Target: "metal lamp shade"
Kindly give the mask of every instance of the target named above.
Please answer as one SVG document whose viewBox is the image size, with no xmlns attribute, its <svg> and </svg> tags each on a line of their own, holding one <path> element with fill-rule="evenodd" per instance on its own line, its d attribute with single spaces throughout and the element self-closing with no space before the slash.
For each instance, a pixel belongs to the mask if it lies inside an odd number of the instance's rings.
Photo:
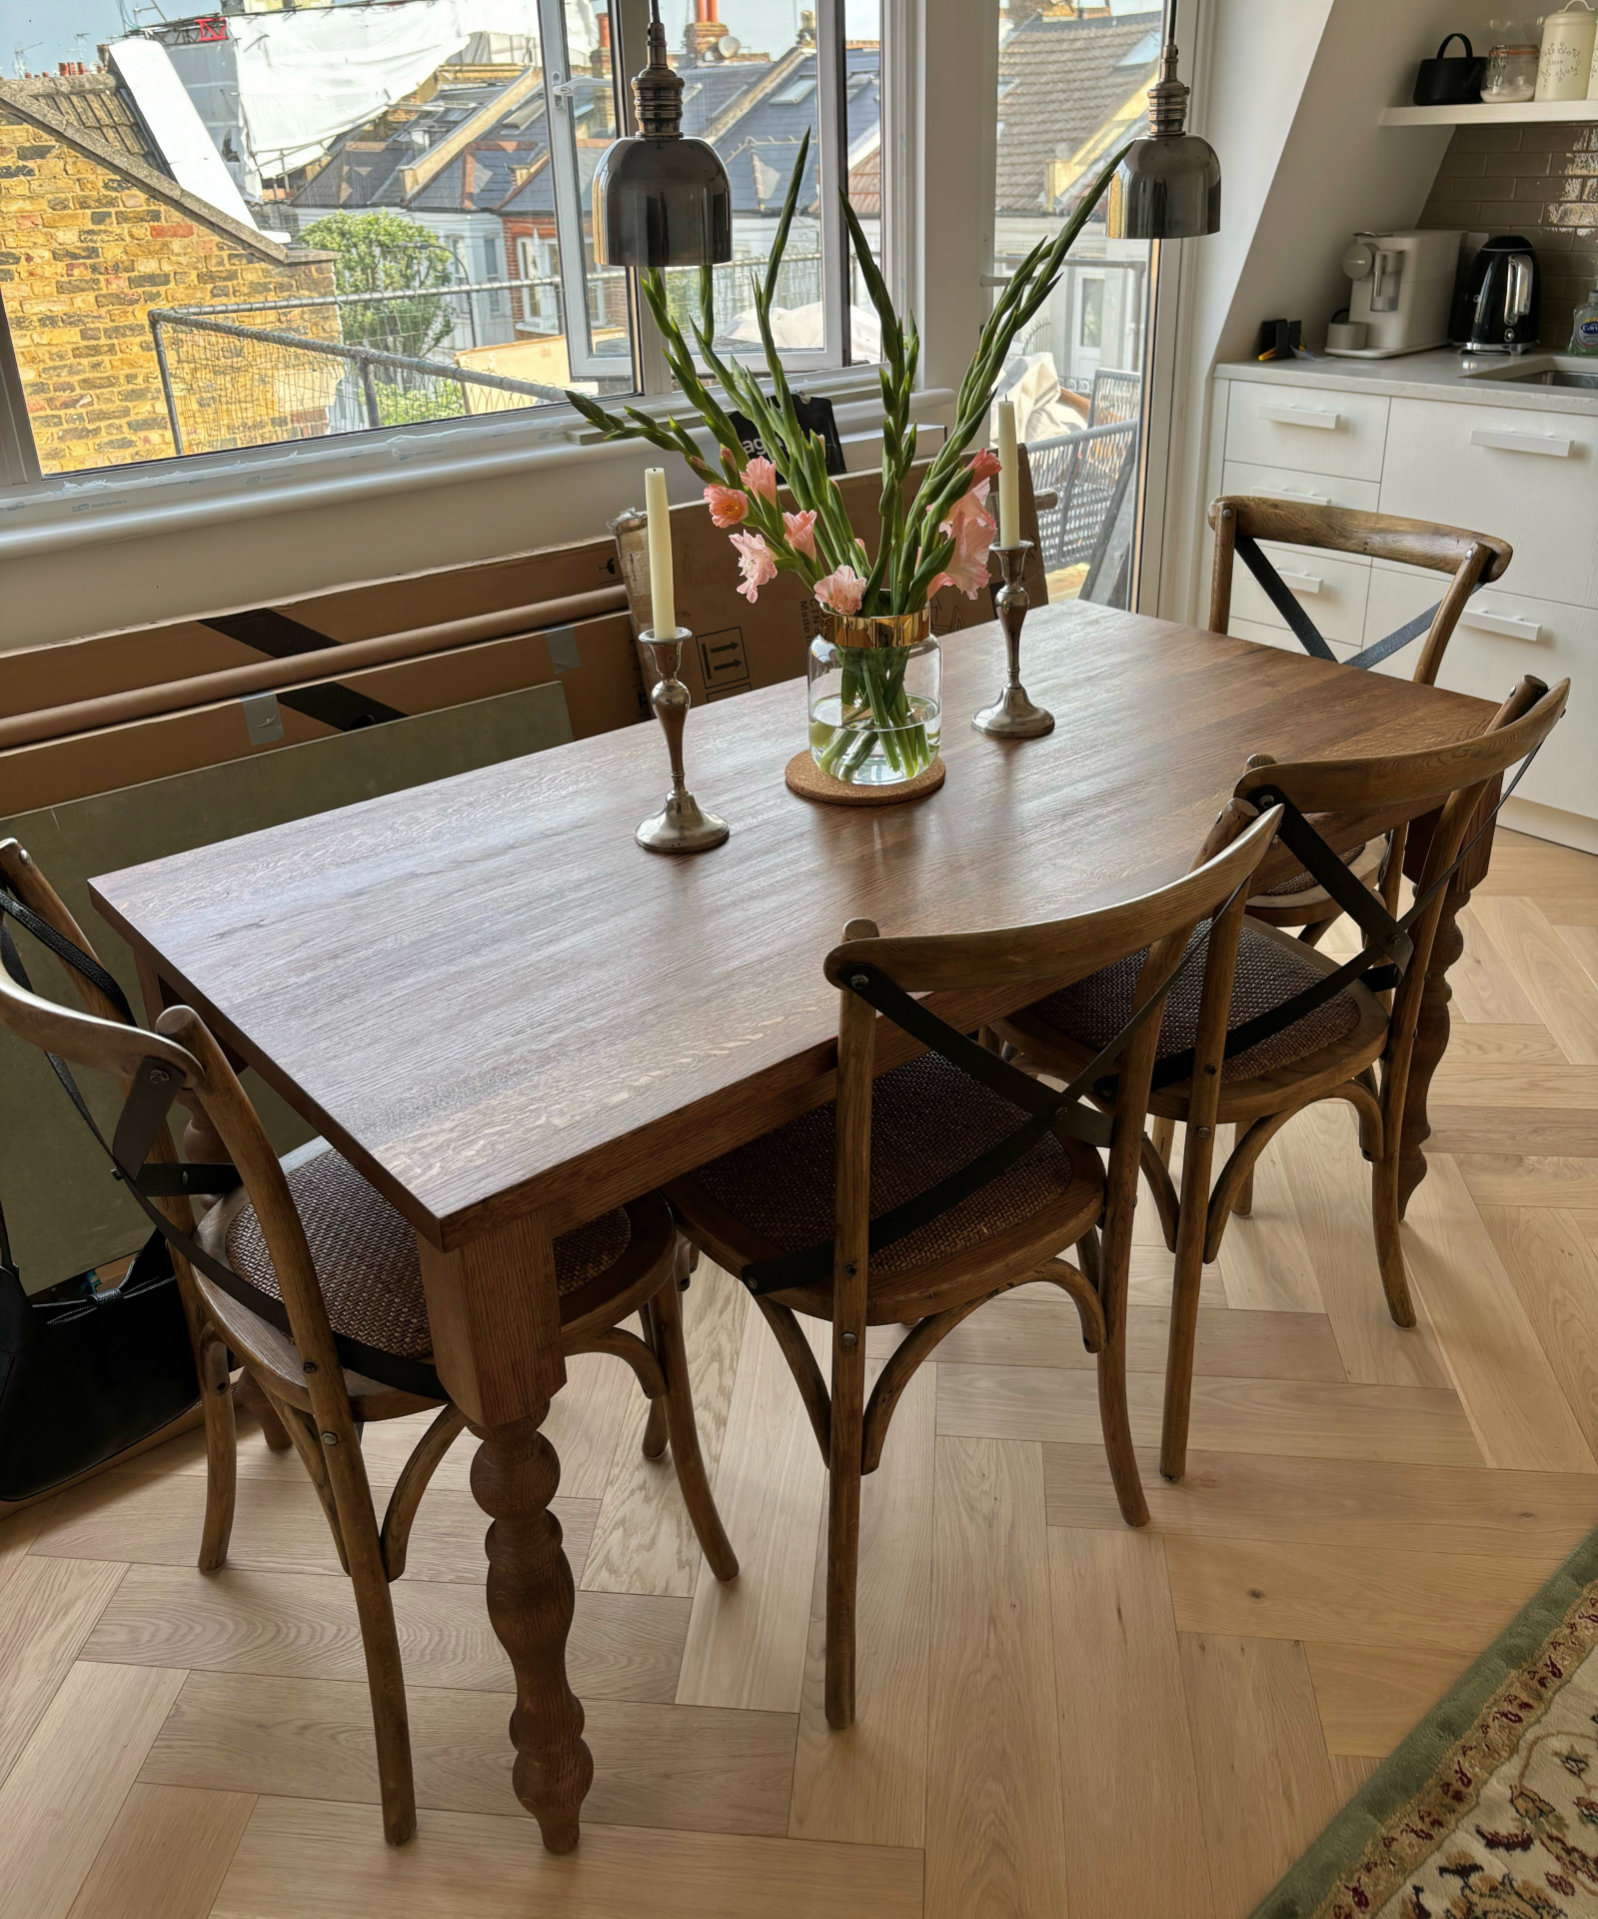
<svg viewBox="0 0 1598 1919">
<path fill-rule="evenodd" d="M 1213 148 L 1202 138 L 1184 131 L 1189 90 L 1177 77 L 1178 51 L 1173 40 L 1163 48 L 1160 78 L 1149 92 L 1150 136 L 1132 142 L 1111 182 L 1106 210 L 1107 234 L 1116 239 L 1160 240 L 1196 237 L 1217 233 L 1221 222 L 1221 167 Z"/>
<path fill-rule="evenodd" d="M 726 170 L 713 148 L 703 141 L 674 135 L 659 138 L 637 135 L 614 141 L 602 155 L 593 179 L 593 237 L 597 264 L 641 268 L 660 268 L 728 262 L 733 258 L 731 189 Z"/>
<path fill-rule="evenodd" d="M 1111 182 L 1106 210 L 1107 232 L 1111 238 L 1161 240 L 1213 235 L 1221 226 L 1221 168 L 1212 146 L 1195 134 L 1147 137 L 1134 142 Z"/>
</svg>

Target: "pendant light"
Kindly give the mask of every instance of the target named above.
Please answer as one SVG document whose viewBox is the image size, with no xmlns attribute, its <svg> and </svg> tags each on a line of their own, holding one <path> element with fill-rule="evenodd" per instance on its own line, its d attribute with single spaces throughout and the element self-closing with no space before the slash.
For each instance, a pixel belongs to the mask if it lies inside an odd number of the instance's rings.
<svg viewBox="0 0 1598 1919">
<path fill-rule="evenodd" d="M 1107 232 L 1110 238 L 1165 240 L 1214 234 L 1220 228 L 1221 172 L 1218 158 L 1208 142 L 1184 131 L 1189 89 L 1177 77 L 1178 50 L 1173 39 L 1164 46 L 1159 81 L 1149 90 L 1151 136 L 1134 142 L 1110 183 L 1106 212 Z"/>
<path fill-rule="evenodd" d="M 667 61 L 665 32 L 659 16 L 659 0 L 652 0 L 647 65 L 632 79 L 637 133 L 614 141 L 603 153 L 593 179 L 593 245 L 597 265 L 656 268 L 723 263 L 733 258 L 731 189 L 726 170 L 712 145 L 680 133 L 684 83 Z"/>
</svg>

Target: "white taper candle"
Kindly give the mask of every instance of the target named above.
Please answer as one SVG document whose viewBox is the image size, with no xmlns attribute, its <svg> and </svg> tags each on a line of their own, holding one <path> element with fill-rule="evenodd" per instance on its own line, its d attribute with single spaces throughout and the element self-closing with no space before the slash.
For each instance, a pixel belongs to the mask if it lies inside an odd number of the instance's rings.
<svg viewBox="0 0 1598 1919">
<path fill-rule="evenodd" d="M 651 620 L 654 634 L 668 639 L 676 629 L 674 583 L 670 518 L 664 468 L 651 468 L 645 470 L 645 499 L 647 518 Z"/>
<path fill-rule="evenodd" d="M 998 456 L 1001 464 L 999 478 L 999 545 L 1007 548 L 1019 545 L 1019 470 L 1015 405 L 1008 400 L 998 404 Z"/>
</svg>

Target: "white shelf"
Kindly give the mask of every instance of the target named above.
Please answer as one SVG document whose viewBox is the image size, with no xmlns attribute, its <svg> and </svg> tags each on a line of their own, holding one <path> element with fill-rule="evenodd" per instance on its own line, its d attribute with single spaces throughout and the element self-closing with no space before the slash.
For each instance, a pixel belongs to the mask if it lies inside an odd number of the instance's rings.
<svg viewBox="0 0 1598 1919">
<path fill-rule="evenodd" d="M 1598 122 L 1598 99 L 1555 102 L 1526 102 L 1511 104 L 1474 104 L 1432 107 L 1390 107 L 1381 114 L 1379 125 L 1431 127 L 1450 126 Z"/>
</svg>

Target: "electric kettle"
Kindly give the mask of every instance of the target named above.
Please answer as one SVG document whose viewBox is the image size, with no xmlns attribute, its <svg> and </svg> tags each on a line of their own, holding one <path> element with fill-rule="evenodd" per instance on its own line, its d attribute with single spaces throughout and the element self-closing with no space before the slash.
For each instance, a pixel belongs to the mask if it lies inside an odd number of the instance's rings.
<svg viewBox="0 0 1598 1919">
<path fill-rule="evenodd" d="M 1468 353 L 1519 352 L 1537 343 L 1540 318 L 1540 269 L 1533 246 L 1522 237 L 1510 235 L 1487 239 L 1471 263 L 1456 314 L 1455 339 Z"/>
</svg>

